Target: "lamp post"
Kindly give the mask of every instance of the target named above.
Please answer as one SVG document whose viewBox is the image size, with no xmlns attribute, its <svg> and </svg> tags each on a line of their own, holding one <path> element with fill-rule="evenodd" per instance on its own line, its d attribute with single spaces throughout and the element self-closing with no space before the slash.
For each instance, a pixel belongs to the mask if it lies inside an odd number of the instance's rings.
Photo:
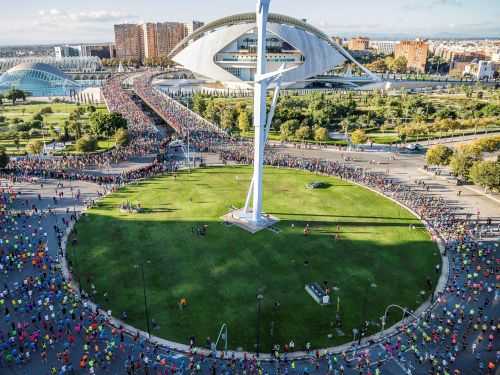
<svg viewBox="0 0 500 375">
<path fill-rule="evenodd" d="M 146 324 L 147 330 L 149 338 L 151 338 L 150 326 L 149 311 L 147 301 L 147 297 L 145 279 L 144 266 L 144 262 L 141 262 L 140 265 L 134 265 L 134 268 L 140 268 L 143 287 L 144 305 Z M 151 263 L 148 259 L 147 263 L 149 264 Z"/>
<path fill-rule="evenodd" d="M 409 315 L 418 321 L 418 317 L 414 314 L 408 310 L 408 309 L 395 304 L 392 304 L 388 306 L 387 307 L 381 319 L 382 321 L 381 332 L 383 332 L 384 331 L 387 319 L 387 315 L 390 309 L 394 308 L 398 309 L 403 312 L 403 320 L 407 314 L 408 315 Z"/>
<path fill-rule="evenodd" d="M 256 336 L 256 356 L 259 357 L 260 351 L 260 322 L 261 304 L 264 297 L 262 294 L 258 294 L 257 297 L 257 317 Z"/>
</svg>

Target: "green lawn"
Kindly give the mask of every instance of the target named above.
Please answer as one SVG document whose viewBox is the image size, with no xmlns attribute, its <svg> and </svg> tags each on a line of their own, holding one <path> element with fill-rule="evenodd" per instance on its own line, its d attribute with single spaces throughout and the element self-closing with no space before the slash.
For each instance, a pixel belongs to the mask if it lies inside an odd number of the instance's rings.
<svg viewBox="0 0 500 375">
<path fill-rule="evenodd" d="M 233 206 L 242 207 L 250 178 L 250 167 L 227 167 L 202 169 L 154 179 L 127 187 L 104 199 L 77 224 L 78 245 L 67 249 L 85 290 L 92 282 L 98 290 L 93 299 L 118 316 L 126 310 L 131 324 L 145 328 L 142 282 L 139 270 L 133 266 L 145 260 L 145 277 L 150 315 L 160 326 L 153 334 L 186 343 L 193 334 L 202 346 L 207 337 L 215 338 L 222 323 L 228 323 L 230 347 L 254 350 L 256 331 L 256 295 L 262 292 L 261 340 L 264 350 L 269 350 L 273 342 L 283 344 L 293 339 L 300 350 L 308 340 L 316 348 L 351 341 L 353 328 L 365 319 L 378 321 L 386 306 L 393 303 L 415 308 L 428 296 L 419 295 L 426 287 L 426 276 L 436 281 L 434 266 L 440 262 L 437 248 L 419 221 L 408 212 L 392 202 L 361 187 L 336 179 L 296 170 L 265 168 L 264 210 L 280 217 L 279 234 L 268 230 L 252 235 L 236 227 L 226 227 L 219 218 Z M 334 303 L 327 307 L 318 306 L 304 289 L 306 283 L 324 281 L 339 288 L 333 295 Z M 145 210 L 139 214 L 121 213 L 118 206 L 125 201 L 140 203 Z M 337 336 L 334 328 L 337 296 L 346 336 Z M 308 190 L 305 185 L 316 180 L 330 184 L 326 189 Z M 208 224 L 206 237 L 193 234 L 192 227 Z M 181 297 L 188 300 L 189 306 L 181 311 L 177 305 Z M 312 234 L 306 237 L 302 232 L 307 222 L 312 226 Z M 389 318 L 393 323 L 402 316 L 396 313 Z M 338 224 L 341 239 L 335 240 Z M 374 325 L 369 330 L 374 332 L 380 328 Z M 276 300 L 281 306 L 274 310 Z M 412 222 L 417 229 L 408 228 Z"/>
<path fill-rule="evenodd" d="M 55 127 L 59 127 L 63 125 L 64 121 L 69 119 L 69 114 L 79 107 L 75 104 L 69 103 L 19 103 L 14 106 L 5 102 L 0 108 L 0 115 L 4 116 L 9 120 L 15 118 L 19 118 L 24 122 L 31 121 L 34 115 L 39 112 L 42 108 L 51 107 L 54 113 L 44 115 L 44 123 Z M 97 111 L 107 111 L 106 107 L 103 105 L 96 105 Z M 84 122 L 88 120 L 87 114 L 82 116 L 82 121 Z"/>
<path fill-rule="evenodd" d="M 13 140 L 5 139 L 0 139 L 0 146 L 5 148 L 8 155 L 13 156 L 18 156 L 25 155 L 26 153 L 25 148 L 27 144 L 30 141 L 27 139 L 20 139 L 19 148 L 15 145 Z M 32 139 L 37 140 L 35 139 L 42 140 L 42 137 L 32 137 Z"/>
<path fill-rule="evenodd" d="M 18 118 L 23 122 L 28 122 L 32 121 L 35 114 L 45 107 L 51 107 L 54 113 L 44 114 L 45 140 L 48 143 L 52 141 L 52 137 L 48 133 L 48 127 L 52 126 L 59 129 L 63 126 L 64 122 L 69 119 L 71 113 L 79 107 L 75 104 L 69 103 L 19 103 L 14 106 L 5 102 L 0 108 L 0 116 L 4 116 L 6 119 L 5 123 L 0 123 L 0 145 L 6 148 L 9 155 L 13 156 L 26 155 L 25 147 L 28 142 L 33 139 L 43 140 L 43 137 L 20 138 L 19 148 L 15 146 L 13 139 L 7 139 L 3 136 L 9 131 L 9 125 L 12 119 Z M 99 140 L 97 152 L 107 150 L 115 146 L 114 139 L 110 138 L 111 139 Z M 81 116 L 81 123 L 85 126 L 88 120 L 90 114 L 86 113 Z M 97 111 L 108 111 L 104 105 L 96 105 Z M 68 146 L 65 153 L 76 153 L 73 146 Z"/>
</svg>

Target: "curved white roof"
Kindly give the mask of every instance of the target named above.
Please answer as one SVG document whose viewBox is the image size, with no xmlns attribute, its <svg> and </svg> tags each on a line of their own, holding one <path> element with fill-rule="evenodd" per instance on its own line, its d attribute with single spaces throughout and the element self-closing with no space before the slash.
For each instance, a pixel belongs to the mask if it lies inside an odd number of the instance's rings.
<svg viewBox="0 0 500 375">
<path fill-rule="evenodd" d="M 256 21 L 256 13 L 242 13 L 230 16 L 224 17 L 209 23 L 196 30 L 182 41 L 170 52 L 169 57 L 172 58 L 192 41 L 198 39 L 205 34 L 213 31 L 218 28 L 240 24 L 251 24 L 255 25 Z M 268 19 L 269 23 L 285 24 L 311 33 L 317 37 L 324 40 L 337 50 L 342 54 L 346 53 L 348 58 L 350 57 L 344 49 L 320 30 L 313 26 L 301 20 L 285 15 L 270 13 Z"/>
<path fill-rule="evenodd" d="M 68 79 L 64 73 L 59 69 L 55 66 L 43 63 L 36 63 L 31 62 L 27 63 L 23 63 L 16 66 L 8 70 L 5 74 L 9 74 L 24 71 L 38 71 L 50 74 L 64 80 Z"/>
<path fill-rule="evenodd" d="M 196 74 L 218 81 L 226 83 L 245 83 L 241 79 L 216 63 L 216 55 L 231 43 L 255 28 L 255 13 L 246 13 L 219 19 L 197 30 L 177 46 L 172 52 L 172 59 L 177 63 Z M 284 74 L 282 82 L 287 83 L 301 81 L 322 74 L 343 63 L 347 60 L 352 60 L 352 57 L 325 34 L 314 27 L 297 19 L 281 15 L 271 14 L 268 21 L 268 32 L 275 35 L 301 52 L 304 57 L 304 62 L 296 69 Z"/>
</svg>

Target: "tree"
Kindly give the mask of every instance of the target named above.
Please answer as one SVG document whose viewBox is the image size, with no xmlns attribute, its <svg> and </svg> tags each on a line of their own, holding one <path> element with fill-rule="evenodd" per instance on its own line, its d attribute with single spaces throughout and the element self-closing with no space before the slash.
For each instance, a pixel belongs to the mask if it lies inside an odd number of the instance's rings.
<svg viewBox="0 0 500 375">
<path fill-rule="evenodd" d="M 2 169 L 6 167 L 8 165 L 9 161 L 10 160 L 8 155 L 7 154 L 5 147 L 1 146 L 0 147 L 0 169 Z"/>
<path fill-rule="evenodd" d="M 82 137 L 82 126 L 80 122 L 78 121 L 72 120 L 74 121 L 70 121 L 69 126 L 76 140 Z"/>
<path fill-rule="evenodd" d="M 118 129 L 123 128 L 127 128 L 127 120 L 123 118 L 121 114 L 115 112 L 111 113 L 97 112 L 93 112 L 90 116 L 89 120 L 91 132 L 96 136 L 110 136 L 115 133 Z"/>
<path fill-rule="evenodd" d="M 38 140 L 30 140 L 26 146 L 26 151 L 30 154 L 39 154 L 43 151 L 44 145 L 42 141 Z"/>
<path fill-rule="evenodd" d="M 469 172 L 472 166 L 477 159 L 474 155 L 471 154 L 464 151 L 458 151 L 451 157 L 449 165 L 452 172 L 456 177 L 460 177 L 466 180 L 469 180 Z"/>
<path fill-rule="evenodd" d="M 24 101 L 26 100 L 26 98 L 27 94 L 24 91 L 13 88 L 12 89 L 8 91 L 5 95 L 5 98 L 12 101 L 12 105 L 15 105 L 17 100 L 20 99 Z"/>
<path fill-rule="evenodd" d="M 232 107 L 227 107 L 229 108 L 224 109 L 222 113 L 221 120 L 221 128 L 229 131 L 233 128 L 234 124 L 234 111 Z"/>
<path fill-rule="evenodd" d="M 125 129 L 118 129 L 115 134 L 114 137 L 115 137 L 115 141 L 118 146 L 122 146 L 128 144 L 129 140 L 129 135 L 127 130 Z"/>
<path fill-rule="evenodd" d="M 428 149 L 426 153 L 426 161 L 428 165 L 448 165 L 453 154 L 453 150 L 447 146 L 441 145 L 435 145 Z"/>
<path fill-rule="evenodd" d="M 351 133 L 351 139 L 352 143 L 357 145 L 366 143 L 368 139 L 368 138 L 365 131 L 361 129 L 358 129 Z"/>
<path fill-rule="evenodd" d="M 500 150 L 500 136 L 497 136 L 493 137 L 485 138 L 475 141 L 474 144 L 475 144 L 479 147 L 482 152 L 495 152 Z"/>
<path fill-rule="evenodd" d="M 311 116 L 314 124 L 316 126 L 322 127 L 330 125 L 329 124 L 329 116 L 326 110 L 324 109 L 317 109 L 312 112 Z"/>
<path fill-rule="evenodd" d="M 407 59 L 403 56 L 401 56 L 393 60 L 391 70 L 397 73 L 405 73 L 407 70 Z"/>
<path fill-rule="evenodd" d="M 206 104 L 205 100 L 202 95 L 203 94 L 197 93 L 193 96 L 193 111 L 201 115 L 203 115 L 206 109 Z"/>
<path fill-rule="evenodd" d="M 238 118 L 238 127 L 240 131 L 244 134 L 248 131 L 250 127 L 250 123 L 248 114 L 245 109 L 244 109 L 240 111 Z"/>
<path fill-rule="evenodd" d="M 387 70 L 392 71 L 393 71 L 394 61 L 394 57 L 390 56 L 387 56 L 384 60 L 384 62 L 387 68 Z"/>
<path fill-rule="evenodd" d="M 328 140 L 329 138 L 329 134 L 327 129 L 323 127 L 319 127 L 315 129 L 314 134 L 314 139 L 319 142 L 324 142 Z"/>
<path fill-rule="evenodd" d="M 82 152 L 91 152 L 96 150 L 97 148 L 97 139 L 89 135 L 86 135 L 79 139 L 78 139 L 75 145 L 77 151 Z"/>
<path fill-rule="evenodd" d="M 310 127 L 306 126 L 302 126 L 298 128 L 295 133 L 296 138 L 302 141 L 303 141 L 310 138 L 311 136 L 311 131 Z"/>
<path fill-rule="evenodd" d="M 52 107 L 48 106 L 43 108 L 40 110 L 40 112 L 42 115 L 47 114 L 52 114 L 53 112 Z"/>
<path fill-rule="evenodd" d="M 280 132 L 280 137 L 282 141 L 290 140 L 293 136 L 296 130 L 299 128 L 300 124 L 298 120 L 292 119 L 294 120 L 290 120 L 286 121 L 282 124 L 281 123 Z"/>
<path fill-rule="evenodd" d="M 208 103 L 204 112 L 204 117 L 210 122 L 215 124 L 216 122 L 217 124 L 217 110 L 214 102 L 211 98 L 208 102 Z"/>
<path fill-rule="evenodd" d="M 500 163 L 493 161 L 476 161 L 470 169 L 470 177 L 473 182 L 478 185 L 486 189 L 500 191 Z"/>
<path fill-rule="evenodd" d="M 384 59 L 379 59 L 367 65 L 367 68 L 371 71 L 381 73 L 385 73 L 388 69 L 386 62 Z"/>
</svg>

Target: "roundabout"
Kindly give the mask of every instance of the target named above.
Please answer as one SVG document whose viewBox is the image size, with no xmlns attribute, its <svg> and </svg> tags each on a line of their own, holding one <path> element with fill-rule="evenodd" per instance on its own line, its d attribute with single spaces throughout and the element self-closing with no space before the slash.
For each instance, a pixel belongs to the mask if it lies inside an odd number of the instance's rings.
<svg viewBox="0 0 500 375">
<path fill-rule="evenodd" d="M 283 346 L 293 341 L 297 350 L 303 350 L 309 342 L 312 348 L 330 347 L 352 341 L 352 329 L 359 329 L 369 320 L 367 335 L 380 331 L 380 319 L 388 305 L 395 304 L 415 309 L 429 298 L 439 275 L 433 270 L 440 261 L 439 252 L 422 223 L 408 211 L 395 203 L 365 188 L 340 179 L 292 169 L 266 168 L 264 204 L 267 213 L 281 219 L 274 226 L 253 235 L 220 219 L 229 209 L 243 206 L 245 193 L 251 178 L 251 169 L 247 167 L 212 167 L 158 177 L 129 185 L 102 199 L 79 220 L 66 253 L 73 266 L 74 277 L 99 305 L 117 317 L 125 317 L 128 324 L 146 330 L 149 315 L 150 334 L 186 344 L 194 337 L 197 346 L 206 346 L 208 339 L 215 341 L 222 323 L 228 326 L 228 348 L 255 352 L 258 335 L 261 351 L 268 352 L 276 344 Z M 321 307 L 305 290 L 305 286 L 314 282 L 330 292 L 331 304 Z M 388 316 L 387 326 L 400 320 L 402 315 L 394 313 Z M 140 210 L 122 210 L 124 206 L 140 207 Z M 311 184 L 319 184 L 319 188 L 311 189 Z"/>
</svg>

